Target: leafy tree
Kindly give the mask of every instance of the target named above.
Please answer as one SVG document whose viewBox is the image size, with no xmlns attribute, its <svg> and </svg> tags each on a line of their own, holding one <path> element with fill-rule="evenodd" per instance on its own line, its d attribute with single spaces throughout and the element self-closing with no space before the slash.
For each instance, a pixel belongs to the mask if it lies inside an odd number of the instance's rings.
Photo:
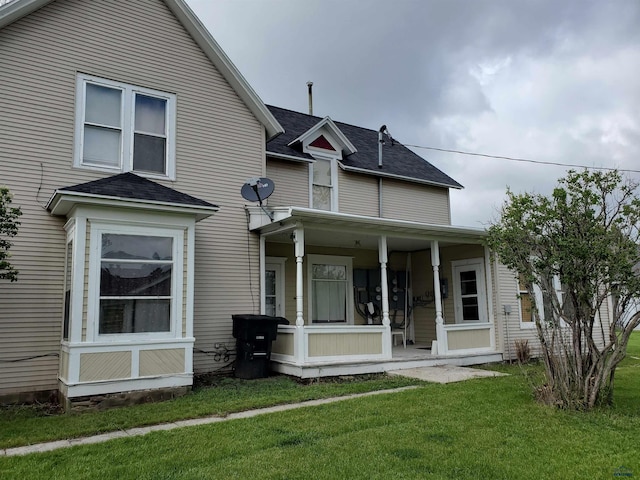
<svg viewBox="0 0 640 480">
<path fill-rule="evenodd" d="M 569 171 L 549 197 L 537 194 L 515 194 L 509 190 L 498 221 L 489 227 L 488 244 L 504 264 L 521 275 L 528 290 L 532 293 L 534 284 L 542 291 L 542 305 L 537 305 L 534 298 L 532 310 L 545 366 L 546 384 L 537 388 L 538 398 L 564 408 L 590 409 L 599 404 L 611 404 L 615 369 L 625 356 L 628 339 L 633 329 L 640 324 L 636 301 L 640 298 L 639 255 L 640 199 L 636 193 L 638 185 L 624 180 L 618 172 Z M 600 321 L 600 314 L 612 309 L 613 322 Z"/>
<path fill-rule="evenodd" d="M 12 245 L 8 239 L 17 235 L 20 223 L 18 219 L 22 213 L 20 208 L 10 207 L 12 198 L 9 191 L 6 187 L 0 187 L 0 279 L 7 279 L 12 282 L 17 281 L 18 271 L 8 262 L 9 254 L 8 250 Z"/>
</svg>

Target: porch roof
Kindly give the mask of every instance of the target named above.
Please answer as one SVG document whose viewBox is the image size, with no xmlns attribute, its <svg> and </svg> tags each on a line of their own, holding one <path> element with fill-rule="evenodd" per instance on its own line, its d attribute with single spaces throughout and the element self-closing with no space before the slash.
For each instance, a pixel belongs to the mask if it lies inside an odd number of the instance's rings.
<svg viewBox="0 0 640 480">
<path fill-rule="evenodd" d="M 428 239 L 449 241 L 453 240 L 468 243 L 482 243 L 488 234 L 485 230 L 477 228 L 430 224 L 417 222 L 332 212 L 300 207 L 273 207 L 268 210 L 272 218 L 259 207 L 247 206 L 250 217 L 249 229 L 267 235 L 277 233 L 302 226 L 343 232 L 364 233 L 372 235 L 380 235 L 418 237 Z"/>
</svg>

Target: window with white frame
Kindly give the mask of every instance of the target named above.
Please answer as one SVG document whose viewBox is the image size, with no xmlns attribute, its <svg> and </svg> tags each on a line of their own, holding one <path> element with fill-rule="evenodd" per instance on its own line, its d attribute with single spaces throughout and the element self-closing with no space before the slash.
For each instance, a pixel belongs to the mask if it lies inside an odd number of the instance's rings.
<svg viewBox="0 0 640 480">
<path fill-rule="evenodd" d="M 317 209 L 330 211 L 334 210 L 334 179 L 333 171 L 335 162 L 329 159 L 316 158 L 312 166 L 312 208 Z"/>
<path fill-rule="evenodd" d="M 520 319 L 522 326 L 533 327 L 534 323 L 532 311 L 532 298 L 531 293 L 526 287 L 523 276 L 519 275 L 517 279 L 519 307 Z"/>
<path fill-rule="evenodd" d="M 76 136 L 75 166 L 117 172 L 133 171 L 146 176 L 175 179 L 175 120 L 176 98 L 173 94 L 80 74 L 77 81 Z"/>
<path fill-rule="evenodd" d="M 477 322 L 487 322 L 488 318 L 486 298 L 486 292 L 484 274 L 484 260 L 480 258 L 452 262 L 452 268 L 454 280 L 454 295 L 455 315 L 456 323 Z"/>
<path fill-rule="evenodd" d="M 351 293 L 353 289 L 352 284 L 352 259 L 348 257 L 317 255 L 309 255 L 308 270 L 310 301 L 310 316 L 312 323 L 353 323 L 353 310 Z"/>
<path fill-rule="evenodd" d="M 90 268 L 94 274 L 89 284 L 96 296 L 90 300 L 97 323 L 94 327 L 98 336 L 115 336 L 119 338 L 128 334 L 180 335 L 178 323 L 183 281 L 183 231 L 145 227 L 105 226 L 92 229 L 92 256 Z"/>
<path fill-rule="evenodd" d="M 552 300 L 551 295 L 554 295 L 560 305 L 564 307 L 565 313 L 569 306 L 563 304 L 564 296 L 563 288 L 560 277 L 556 273 L 550 280 L 549 284 L 550 290 L 549 295 L 545 295 L 541 287 L 536 282 L 532 286 L 532 292 L 526 291 L 522 285 L 522 279 L 519 283 L 520 312 L 521 326 L 526 326 L 534 328 L 535 324 L 532 311 L 533 309 L 533 304 L 532 300 L 535 301 L 536 311 L 541 321 L 553 319 L 553 308 L 551 304 Z"/>
</svg>

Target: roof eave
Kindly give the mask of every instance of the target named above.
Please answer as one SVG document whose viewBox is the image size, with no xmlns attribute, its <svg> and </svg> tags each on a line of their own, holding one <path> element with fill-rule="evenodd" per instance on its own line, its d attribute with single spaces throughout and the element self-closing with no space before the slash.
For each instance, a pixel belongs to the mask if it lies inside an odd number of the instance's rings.
<svg viewBox="0 0 640 480">
<path fill-rule="evenodd" d="M 3 28 L 46 5 L 52 2 L 54 0 L 20 0 L 8 3 L 0 8 L 0 29 Z"/>
<path fill-rule="evenodd" d="M 263 102 L 222 49 L 210 33 L 187 4 L 182 0 L 164 0 L 167 6 L 182 23 L 200 47 L 256 117 L 265 127 L 267 134 L 267 140 L 271 139 L 284 132 L 283 128 L 271 113 Z"/>
<path fill-rule="evenodd" d="M 46 208 L 53 215 L 66 216 L 76 205 L 84 205 L 141 209 L 149 211 L 156 211 L 194 216 L 196 221 L 200 221 L 210 216 L 219 211 L 219 207 L 214 205 L 208 206 L 183 204 L 167 202 L 125 198 L 121 197 L 90 194 L 79 192 L 60 190 L 56 190 L 47 203 Z"/>
<path fill-rule="evenodd" d="M 299 224 L 314 223 L 332 223 L 338 225 L 360 226 L 378 230 L 382 233 L 387 232 L 408 232 L 444 239 L 459 239 L 482 244 L 487 235 L 487 230 L 470 227 L 431 224 L 402 220 L 357 215 L 325 211 L 301 207 L 276 207 L 270 209 L 274 219 L 261 224 L 257 220 L 253 225 L 252 230 L 258 230 L 262 233 L 266 233 L 283 228 L 289 225 L 293 227 Z M 253 215 L 266 217 L 258 207 L 245 207 Z"/>
<path fill-rule="evenodd" d="M 459 189 L 463 189 L 464 187 L 456 182 L 455 184 L 451 184 L 420 179 L 414 177 L 395 174 L 377 170 L 372 170 L 344 165 L 342 162 L 338 162 L 340 166 L 343 170 L 380 177 L 385 177 L 427 185 L 448 188 Z"/>
<path fill-rule="evenodd" d="M 305 163 L 314 163 L 314 159 L 310 158 L 299 157 L 291 155 L 282 154 L 268 151 L 266 151 L 266 156 L 269 157 L 296 162 Z"/>
</svg>

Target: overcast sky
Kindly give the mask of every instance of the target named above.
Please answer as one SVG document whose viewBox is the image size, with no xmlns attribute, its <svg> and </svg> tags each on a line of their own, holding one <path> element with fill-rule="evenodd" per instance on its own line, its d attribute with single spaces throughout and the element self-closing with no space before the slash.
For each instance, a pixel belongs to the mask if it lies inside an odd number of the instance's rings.
<svg viewBox="0 0 640 480">
<path fill-rule="evenodd" d="M 302 112 L 307 112 L 307 81 L 314 81 L 314 114 L 373 129 L 386 124 L 392 136 L 401 143 L 547 161 L 640 170 L 640 2 L 636 0 L 521 0 L 186 0 L 264 102 Z M 567 169 L 413 148 L 419 154 L 466 187 L 452 192 L 452 224 L 483 227 L 496 216 L 507 186 L 516 191 L 548 192 Z M 631 177 L 640 181 L 640 175 L 632 172 Z"/>
</svg>

